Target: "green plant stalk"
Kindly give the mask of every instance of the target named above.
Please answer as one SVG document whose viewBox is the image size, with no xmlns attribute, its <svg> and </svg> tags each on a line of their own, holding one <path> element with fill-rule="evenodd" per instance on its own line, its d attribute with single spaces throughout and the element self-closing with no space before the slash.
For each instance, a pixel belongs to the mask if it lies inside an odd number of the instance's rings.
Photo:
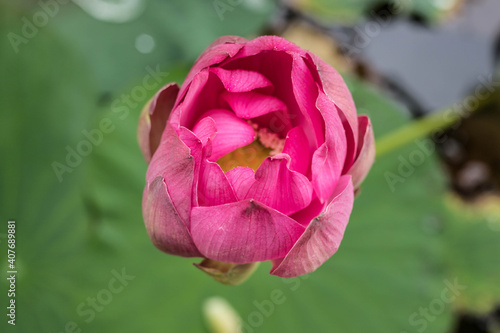
<svg viewBox="0 0 500 333">
<path fill-rule="evenodd" d="M 405 145 L 415 140 L 428 135 L 448 128 L 463 118 L 470 116 L 471 112 L 459 112 L 453 108 L 447 108 L 431 114 L 421 119 L 412 122 L 384 136 L 380 139 L 376 141 L 376 156 L 380 157 Z"/>
</svg>

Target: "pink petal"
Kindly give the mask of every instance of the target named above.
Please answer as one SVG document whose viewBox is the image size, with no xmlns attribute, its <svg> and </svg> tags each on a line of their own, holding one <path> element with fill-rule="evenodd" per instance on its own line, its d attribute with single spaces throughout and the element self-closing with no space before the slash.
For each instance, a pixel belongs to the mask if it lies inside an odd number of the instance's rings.
<svg viewBox="0 0 500 333">
<path fill-rule="evenodd" d="M 192 183 L 191 188 L 191 195 L 190 193 L 191 203 L 192 207 L 198 206 L 198 190 L 197 192 L 200 171 L 201 163 L 203 157 L 206 152 L 204 148 L 200 139 L 191 131 L 184 127 L 179 127 L 179 137 L 184 144 L 189 148 L 191 157 L 193 161 L 194 165 L 194 174 Z"/>
<path fill-rule="evenodd" d="M 211 68 L 211 72 L 215 73 L 219 78 L 222 82 L 226 90 L 230 92 L 236 93 L 243 92 L 247 92 L 255 89 L 269 87 L 273 84 L 262 74 L 257 72 L 238 69 L 236 70 L 227 70 L 220 68 L 215 67 Z"/>
<path fill-rule="evenodd" d="M 175 127 L 184 126 L 188 128 L 192 128 L 195 122 L 199 117 L 198 113 L 199 113 L 200 96 L 209 79 L 209 70 L 202 70 L 193 77 L 186 94 L 183 98 L 178 98 L 176 105 L 169 120 Z M 181 87 L 184 88 L 185 84 Z M 179 97 L 181 96 L 179 92 Z"/>
<path fill-rule="evenodd" d="M 327 204 L 326 202 L 321 202 L 316 195 L 313 195 L 313 199 L 310 205 L 303 209 L 289 216 L 292 218 L 303 226 L 307 227 L 312 220 L 312 219 L 316 217 L 326 208 Z"/>
<path fill-rule="evenodd" d="M 259 53 L 255 49 L 256 53 L 245 57 L 241 57 L 245 50 L 243 48 L 239 53 L 224 64 L 224 68 L 233 70 L 242 69 L 261 73 L 265 73 L 266 77 L 273 83 L 274 87 L 272 95 L 284 102 L 287 106 L 287 111 L 277 111 L 252 119 L 253 122 L 257 123 L 261 127 L 265 127 L 285 138 L 287 133 L 292 127 L 303 124 L 303 116 L 295 100 L 291 78 L 292 66 L 292 57 L 289 53 L 283 52 L 265 52 Z M 285 44 L 290 42 L 284 41 Z"/>
<path fill-rule="evenodd" d="M 221 95 L 226 91 L 223 85 L 217 76 L 206 69 L 201 71 L 194 77 L 189 90 L 187 92 L 185 97 L 173 111 L 169 121 L 175 126 L 183 126 L 190 129 L 193 129 L 195 125 L 204 115 L 209 110 L 216 109 L 220 109 L 221 105 Z"/>
<path fill-rule="evenodd" d="M 220 45 L 223 44 L 234 44 L 238 43 L 240 44 L 244 44 L 248 42 L 248 40 L 242 37 L 234 35 L 225 35 L 227 36 L 222 36 L 213 41 L 206 49 L 202 54 L 202 56 L 200 56 L 200 58 L 207 52 L 215 47 Z"/>
<path fill-rule="evenodd" d="M 139 119 L 138 130 L 138 139 L 141 150 L 147 163 L 151 162 L 151 158 L 160 143 L 161 137 L 167 121 L 176 99 L 179 91 L 179 86 L 175 83 L 170 83 L 162 88 L 144 108 Z"/>
<path fill-rule="evenodd" d="M 197 73 L 210 66 L 213 66 L 219 64 L 228 58 L 235 56 L 248 40 L 241 37 L 235 36 L 222 36 L 209 45 L 196 61 L 187 76 L 183 84 L 179 93 L 180 98 L 183 98 L 193 79 Z M 179 100 L 176 104 L 176 107 L 179 103 Z"/>
<path fill-rule="evenodd" d="M 167 124 L 160 144 L 152 159 L 146 174 L 146 180 L 147 184 L 151 184 L 159 175 L 163 178 L 173 206 L 179 215 L 181 219 L 189 229 L 189 219 L 191 208 L 191 195 L 195 170 L 195 161 L 188 146 L 180 139 L 177 133 L 171 125 Z"/>
<path fill-rule="evenodd" d="M 234 190 L 239 200 L 243 200 L 248 192 L 250 187 L 254 182 L 254 178 L 255 174 L 254 170 L 248 167 L 235 167 L 227 172 L 226 175 Z"/>
<path fill-rule="evenodd" d="M 201 140 L 203 144 L 207 144 L 206 143 L 208 139 L 213 140 L 217 132 L 217 128 L 214 119 L 208 116 L 203 118 L 199 121 L 196 124 L 193 129 L 193 133 Z"/>
<path fill-rule="evenodd" d="M 213 206 L 220 205 L 237 201 L 235 194 L 226 176 L 219 165 L 213 162 L 203 160 L 201 166 L 200 175 L 198 185 L 198 202 L 200 206 Z"/>
<path fill-rule="evenodd" d="M 208 111 L 204 116 L 212 118 L 214 120 L 217 132 L 212 141 L 212 153 L 208 160 L 212 161 L 216 161 L 221 157 L 231 152 L 236 149 L 247 145 L 254 141 L 255 137 L 255 129 L 245 121 L 239 118 L 233 113 L 227 110 L 219 109 Z"/>
<path fill-rule="evenodd" d="M 291 130 L 292 126 L 292 122 L 290 118 L 294 116 L 288 112 L 290 111 L 276 111 L 252 119 L 252 123 L 257 124 L 259 128 L 266 128 L 275 133 L 281 138 L 285 138 L 287 133 Z"/>
<path fill-rule="evenodd" d="M 316 101 L 318 96 L 318 87 L 309 68 L 308 67 L 303 57 L 296 55 L 293 58 L 292 72 L 291 74 L 293 91 L 299 108 L 304 117 L 304 121 L 302 125 L 311 141 L 313 150 L 317 148 L 325 141 L 325 126 L 323 118 L 316 105 Z"/>
<path fill-rule="evenodd" d="M 202 254 L 207 258 L 220 261 L 240 264 L 277 259 L 285 255 L 304 231 L 304 227 L 288 217 L 256 201 L 250 199 L 224 205 L 207 207 L 197 207 L 192 210 L 192 226 L 191 230 L 194 242 Z"/>
<path fill-rule="evenodd" d="M 344 176 L 339 180 L 338 187 L 335 189 L 334 198 L 323 213 L 311 221 L 303 234 L 290 251 L 284 258 L 273 262 L 273 267 L 270 273 L 282 277 L 293 277 L 298 276 L 312 272 L 320 266 L 338 250 L 346 228 L 352 208 L 354 199 L 353 186 L 350 176 Z"/>
<path fill-rule="evenodd" d="M 354 163 L 348 172 L 352 176 L 354 188 L 357 189 L 365 178 L 375 160 L 376 151 L 375 150 L 375 142 L 374 135 L 370 119 L 367 116 L 363 115 L 359 117 L 359 151 Z"/>
<path fill-rule="evenodd" d="M 275 97 L 254 92 L 234 93 L 225 92 L 222 97 L 229 105 L 236 115 L 240 118 L 249 119 L 265 115 L 272 112 L 282 110 L 280 111 L 287 110 L 286 105 L 279 99 Z"/>
<path fill-rule="evenodd" d="M 358 130 L 357 115 L 355 105 L 350 92 L 340 74 L 331 66 L 312 53 L 308 53 L 307 57 L 315 66 L 322 85 L 322 88 L 330 100 L 334 102 L 339 108 L 339 112 L 346 131 L 347 142 L 349 146 L 348 154 L 346 158 L 346 165 L 350 165 L 351 161 L 353 161 L 355 153 L 357 150 Z"/>
<path fill-rule="evenodd" d="M 203 142 L 192 131 L 182 126 L 178 130 L 178 135 L 180 139 L 189 149 L 191 154 L 194 158 L 196 165 L 201 161 L 202 153 L 202 146 Z"/>
<path fill-rule="evenodd" d="M 169 254 L 186 257 L 200 257 L 202 256 L 196 247 L 187 228 L 188 224 L 177 210 L 170 196 L 164 178 L 159 176 L 146 186 L 144 191 L 143 202 L 143 211 L 146 228 L 149 236 L 156 247 L 161 250 Z"/>
<path fill-rule="evenodd" d="M 309 172 L 311 163 L 311 154 L 308 139 L 302 127 L 295 127 L 288 132 L 284 147 L 282 152 L 289 155 L 291 159 L 290 164 L 290 170 L 296 171 L 302 174 L 307 176 Z"/>
<path fill-rule="evenodd" d="M 289 169 L 288 164 L 290 157 L 285 154 L 280 154 L 273 157 L 268 157 L 256 171 L 253 184 L 249 188 L 245 196 L 248 199 L 254 199 L 286 215 L 292 214 L 308 206 L 312 199 L 312 186 L 308 179 L 303 175 Z M 238 192 L 238 196 L 242 195 Z"/>
<path fill-rule="evenodd" d="M 305 55 L 307 52 L 295 44 L 287 40 L 282 37 L 276 36 L 262 36 L 249 41 L 244 45 L 244 46 L 240 53 L 234 57 L 235 59 L 243 57 L 247 57 L 252 56 L 265 51 L 285 52 L 290 54 L 294 54 Z"/>
<path fill-rule="evenodd" d="M 347 148 L 345 131 L 337 111 L 337 107 L 327 98 L 325 94 L 320 93 L 317 101 L 317 105 L 325 121 L 326 141 L 314 152 L 312 160 L 312 184 L 321 202 L 328 201 L 335 188 L 337 183 L 341 175 L 345 161 Z"/>
</svg>

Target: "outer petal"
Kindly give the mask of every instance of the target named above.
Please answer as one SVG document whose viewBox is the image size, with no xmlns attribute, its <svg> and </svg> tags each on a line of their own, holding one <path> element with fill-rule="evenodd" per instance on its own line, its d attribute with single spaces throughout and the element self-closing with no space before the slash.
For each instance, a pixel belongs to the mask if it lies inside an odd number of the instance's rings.
<svg viewBox="0 0 500 333">
<path fill-rule="evenodd" d="M 177 210 L 168 192 L 166 183 L 162 176 L 158 176 L 144 189 L 143 206 L 144 219 L 147 231 L 154 245 L 159 249 L 169 254 L 187 257 L 202 257 L 194 243 L 183 219 Z"/>
<path fill-rule="evenodd" d="M 352 176 L 354 187 L 356 190 L 365 178 L 374 162 L 376 153 L 375 148 L 375 142 L 374 135 L 370 119 L 365 115 L 363 115 L 358 117 L 360 126 L 359 129 L 359 136 L 360 134 L 359 143 L 360 143 L 357 156 L 355 161 L 348 173 Z"/>
<path fill-rule="evenodd" d="M 299 108 L 304 117 L 303 124 L 300 126 L 305 129 L 311 143 L 310 145 L 313 151 L 325 142 L 325 124 L 321 114 L 316 105 L 319 89 L 317 84 L 314 80 L 313 76 L 303 57 L 296 55 L 293 58 L 292 72 L 291 75 L 293 92 Z"/>
<path fill-rule="evenodd" d="M 342 173 L 343 167 L 345 162 L 347 147 L 345 131 L 337 111 L 338 108 L 328 99 L 324 93 L 320 93 L 318 97 L 317 105 L 325 121 L 325 131 L 326 141 L 314 152 L 312 160 L 312 182 L 317 195 L 321 202 L 329 200 L 336 186 L 338 180 Z"/>
<path fill-rule="evenodd" d="M 308 179 L 303 175 L 289 169 L 288 164 L 290 157 L 285 154 L 280 154 L 273 157 L 268 157 L 255 173 L 255 178 L 253 183 L 244 197 L 248 199 L 254 199 L 268 206 L 277 210 L 286 215 L 292 214 L 306 207 L 311 203 L 312 197 L 312 186 Z M 238 193 L 239 198 L 242 193 Z"/>
<path fill-rule="evenodd" d="M 251 40 L 246 43 L 244 47 L 239 54 L 234 58 L 248 57 L 259 53 L 265 51 L 281 51 L 292 54 L 306 55 L 306 51 L 295 44 L 289 41 L 282 37 L 278 36 L 262 36 Z"/>
<path fill-rule="evenodd" d="M 181 140 L 189 149 L 191 157 L 194 163 L 194 174 L 191 189 L 191 201 L 192 207 L 198 206 L 198 186 L 201 164 L 201 162 L 205 154 L 210 153 L 211 145 L 209 140 L 204 148 L 201 140 L 191 131 L 184 127 L 179 127 L 179 137 Z"/>
<path fill-rule="evenodd" d="M 190 149 L 179 137 L 176 131 L 168 124 L 165 129 L 159 148 L 153 157 L 149 166 L 146 176 L 146 180 L 147 184 L 152 184 L 155 179 L 160 176 L 165 180 L 166 187 L 174 207 L 182 220 L 189 229 L 189 219 L 191 208 L 191 194 L 194 177 L 195 165 L 195 160 L 192 155 Z"/>
<path fill-rule="evenodd" d="M 314 54 L 308 53 L 307 56 L 316 67 L 322 89 L 331 100 L 339 107 L 339 111 L 346 130 L 347 141 L 350 146 L 346 160 L 346 165 L 350 165 L 354 159 L 357 150 L 358 130 L 357 115 L 355 105 L 350 92 L 342 77 L 336 70 Z"/>
<path fill-rule="evenodd" d="M 350 176 L 343 176 L 339 182 L 338 186 L 335 191 L 335 196 L 324 212 L 319 216 L 313 219 L 303 234 L 287 255 L 282 259 L 273 262 L 273 267 L 270 273 L 282 277 L 293 277 L 313 272 L 336 252 L 343 237 L 352 209 L 354 199 L 353 186 Z"/>
<path fill-rule="evenodd" d="M 192 233 L 194 242 L 206 258 L 225 262 L 241 264 L 276 259 L 285 255 L 304 231 L 304 227 L 299 224 L 292 219 L 256 201 L 250 199 L 224 205 L 207 207 L 197 207 L 192 210 Z"/>
<path fill-rule="evenodd" d="M 161 89 L 143 109 L 139 119 L 138 130 L 138 139 L 141 150 L 147 163 L 151 162 L 151 158 L 160 143 L 161 137 L 167 121 L 176 99 L 179 91 L 179 86 L 175 83 L 170 83 Z"/>
<path fill-rule="evenodd" d="M 307 227 L 312 220 L 316 217 L 322 212 L 324 211 L 327 206 L 326 202 L 321 203 L 317 196 L 314 196 L 311 204 L 302 210 L 290 216 L 292 218 L 303 226 Z"/>
<path fill-rule="evenodd" d="M 248 40 L 242 37 L 234 35 L 225 35 L 227 36 L 222 36 L 213 41 L 206 49 L 199 58 L 202 58 L 203 55 L 213 48 L 214 48 L 222 44 L 244 44 L 248 42 Z"/>
<path fill-rule="evenodd" d="M 182 125 L 191 129 L 198 117 L 198 109 L 200 97 L 209 79 L 209 70 L 203 70 L 199 72 L 191 79 L 192 81 L 189 86 L 190 88 L 182 99 L 178 98 L 175 106 L 169 120 L 176 128 Z M 181 92 L 179 92 L 179 97 L 181 96 Z M 184 85 L 180 88 L 183 89 Z"/>
</svg>

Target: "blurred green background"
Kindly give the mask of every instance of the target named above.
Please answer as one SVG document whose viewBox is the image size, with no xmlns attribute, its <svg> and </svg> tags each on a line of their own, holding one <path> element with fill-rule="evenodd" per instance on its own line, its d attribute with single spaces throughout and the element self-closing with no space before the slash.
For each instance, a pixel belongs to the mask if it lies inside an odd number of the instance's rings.
<svg viewBox="0 0 500 333">
<path fill-rule="evenodd" d="M 412 143 L 377 160 L 358 197 L 342 246 L 337 254 L 314 273 L 306 277 L 287 280 L 268 275 L 270 265 L 266 263 L 244 284 L 238 287 L 221 286 L 193 267 L 192 260 L 165 255 L 152 246 L 142 222 L 141 202 L 146 166 L 136 142 L 136 125 L 141 108 L 163 84 L 173 81 L 180 83 L 197 56 L 218 36 L 230 34 L 252 38 L 267 30 L 278 10 L 278 4 L 270 1 L 233 1 L 222 14 L 215 9 L 213 1 L 40 1 L 0 1 L 0 150 L 1 154 L 0 229 L 0 332 L 210 332 L 202 313 L 203 301 L 216 295 L 225 298 L 243 318 L 245 332 L 453 332 L 459 313 L 487 314 L 500 300 L 500 216 L 466 209 L 447 190 L 447 178 L 434 152 L 427 155 L 424 162 L 392 189 L 386 179 L 387 172 L 397 173 L 401 157 L 406 159 L 419 147 Z M 412 121 L 403 109 L 373 87 L 345 73 L 359 111 L 371 115 L 377 138 Z M 16 245 L 16 327 L 7 324 L 7 220 L 17 221 Z M 329 2 L 329 20 L 356 21 L 370 1 L 337 1 Z M 262 310 L 275 290 L 283 293 L 284 301 Z M 433 7 L 420 4 L 417 9 L 434 19 L 442 14 Z M 146 89 L 142 81 L 153 72 L 160 73 L 150 89 Z M 442 296 L 456 282 L 465 288 L 452 289 L 453 301 L 443 301 Z M 304 10 L 315 10 L 326 1 L 304 1 Z M 72 150 L 86 150 L 85 156 L 73 157 Z M 108 131 L 97 135 L 104 118 Z M 115 283 L 117 275 L 125 274 L 125 281 Z M 93 132 L 95 143 L 84 144 Z"/>
</svg>

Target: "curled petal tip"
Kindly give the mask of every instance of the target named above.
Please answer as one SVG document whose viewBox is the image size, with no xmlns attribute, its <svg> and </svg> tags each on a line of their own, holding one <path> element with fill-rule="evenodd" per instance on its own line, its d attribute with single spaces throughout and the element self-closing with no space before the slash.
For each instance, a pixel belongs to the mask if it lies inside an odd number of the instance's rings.
<svg viewBox="0 0 500 333">
<path fill-rule="evenodd" d="M 375 150 L 375 141 L 374 134 L 370 119 L 367 116 L 363 115 L 359 117 L 359 142 L 358 153 L 354 162 L 348 173 L 348 174 L 352 175 L 352 179 L 355 191 L 361 184 L 366 177 L 371 167 L 375 160 L 376 151 Z"/>
<path fill-rule="evenodd" d="M 138 139 L 140 148 L 147 163 L 151 161 L 152 156 L 160 144 L 162 134 L 165 128 L 168 119 L 177 97 L 179 90 L 177 83 L 170 83 L 164 87 L 146 104 L 141 113 L 138 126 Z"/>
<path fill-rule="evenodd" d="M 337 251 L 343 237 L 353 205 L 354 197 L 352 182 L 350 176 L 342 176 L 334 192 L 334 198 L 323 212 L 317 217 L 312 220 L 304 232 L 284 258 L 273 261 L 273 267 L 270 273 L 284 278 L 294 277 L 310 273 L 317 269 Z"/>
</svg>

